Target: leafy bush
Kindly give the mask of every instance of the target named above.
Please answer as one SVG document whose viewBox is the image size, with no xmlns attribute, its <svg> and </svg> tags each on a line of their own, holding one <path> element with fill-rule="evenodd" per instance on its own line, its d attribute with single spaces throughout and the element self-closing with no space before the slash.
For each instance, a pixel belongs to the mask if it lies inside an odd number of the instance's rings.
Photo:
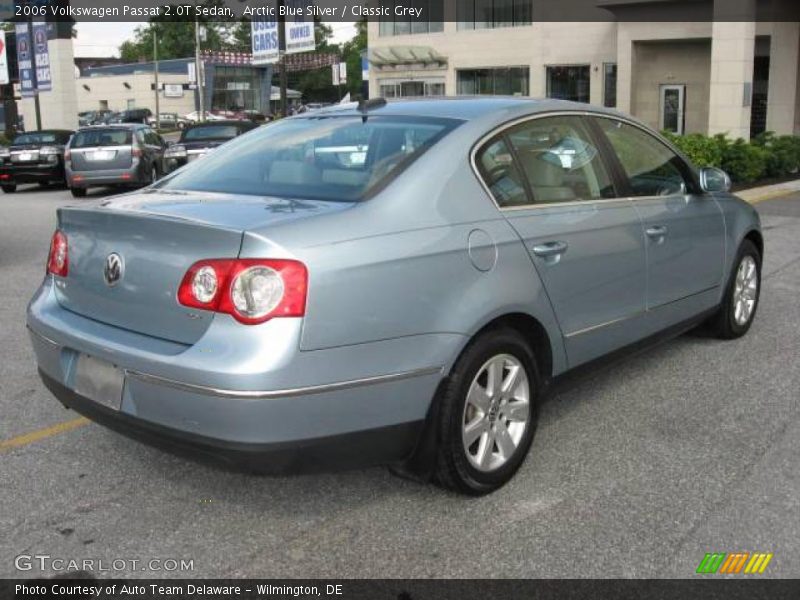
<svg viewBox="0 0 800 600">
<path fill-rule="evenodd" d="M 775 136 L 773 132 L 766 132 L 756 137 L 752 142 L 756 146 L 763 148 L 768 152 L 766 171 L 768 177 L 779 177 L 800 172 L 800 137 L 787 135 L 783 136 Z"/>
<path fill-rule="evenodd" d="M 0 132 L 0 146 L 6 146 L 10 145 L 11 141 L 10 140 L 4 133 Z"/>
<path fill-rule="evenodd" d="M 717 136 L 713 137 L 706 136 L 698 133 L 688 134 L 689 135 L 680 136 L 673 134 L 668 134 L 669 139 L 697 166 L 707 166 L 720 167 L 722 163 L 724 152 L 728 144 L 726 138 Z"/>
<path fill-rule="evenodd" d="M 764 178 L 780 178 L 800 172 L 800 137 L 791 135 L 777 136 L 770 131 L 758 136 L 749 142 L 740 138 L 733 141 L 723 134 L 708 136 L 696 133 L 681 136 L 668 132 L 664 132 L 665 136 L 698 167 L 717 167 L 726 171 L 734 182 L 747 183 Z"/>
<path fill-rule="evenodd" d="M 728 173 L 733 181 L 747 183 L 752 182 L 764 177 L 766 173 L 769 151 L 765 148 L 746 142 L 743 138 L 739 138 L 724 149 L 721 168 Z"/>
</svg>

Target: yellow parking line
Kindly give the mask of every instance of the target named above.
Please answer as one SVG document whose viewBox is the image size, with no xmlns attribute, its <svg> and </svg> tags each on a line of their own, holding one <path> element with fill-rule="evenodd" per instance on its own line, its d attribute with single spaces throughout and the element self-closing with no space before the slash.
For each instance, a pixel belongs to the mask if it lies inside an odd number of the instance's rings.
<svg viewBox="0 0 800 600">
<path fill-rule="evenodd" d="M 67 432 L 91 422 L 83 416 L 75 419 L 57 424 L 49 427 L 37 430 L 6 440 L 0 441 L 0 452 L 7 451 L 16 448 L 25 446 L 61 433 Z"/>
</svg>

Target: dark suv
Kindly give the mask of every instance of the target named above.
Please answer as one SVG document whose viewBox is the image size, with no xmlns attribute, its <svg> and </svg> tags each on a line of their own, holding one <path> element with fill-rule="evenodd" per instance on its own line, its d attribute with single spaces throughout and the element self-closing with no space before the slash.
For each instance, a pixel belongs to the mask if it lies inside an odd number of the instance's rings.
<svg viewBox="0 0 800 600">
<path fill-rule="evenodd" d="M 143 186 L 152 183 L 164 173 L 163 162 L 166 142 L 148 126 L 133 124 L 118 124 L 120 125 L 95 126 L 81 129 L 76 132 L 69 143 L 65 156 L 67 182 L 74 197 L 85 196 L 87 189 L 94 186 L 120 185 L 125 186 Z"/>
<path fill-rule="evenodd" d="M 9 147 L 0 148 L 0 186 L 5 193 L 14 193 L 19 183 L 39 183 L 43 185 L 50 183 L 65 183 L 64 154 L 65 146 L 73 132 L 68 130 L 43 130 L 18 134 Z"/>
</svg>

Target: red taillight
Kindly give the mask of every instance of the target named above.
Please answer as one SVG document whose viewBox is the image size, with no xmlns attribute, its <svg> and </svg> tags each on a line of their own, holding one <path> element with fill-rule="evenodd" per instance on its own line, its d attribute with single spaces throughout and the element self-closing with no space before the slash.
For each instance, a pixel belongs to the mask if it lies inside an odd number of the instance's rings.
<svg viewBox="0 0 800 600">
<path fill-rule="evenodd" d="M 64 153 L 64 160 L 67 162 L 71 160 L 71 151 L 68 149 L 66 149 Z"/>
<path fill-rule="evenodd" d="M 281 259 L 210 259 L 197 262 L 189 268 L 179 287 L 177 297 L 181 305 L 229 314 L 242 323 L 251 324 L 262 323 L 274 317 L 299 317 L 305 314 L 308 278 L 307 269 L 301 262 Z"/>
<path fill-rule="evenodd" d="M 63 277 L 68 276 L 68 247 L 67 238 L 65 234 L 59 230 L 56 230 L 52 237 L 47 265 L 47 273 Z"/>
<path fill-rule="evenodd" d="M 140 158 L 142 155 L 142 151 L 139 147 L 134 145 L 132 148 L 131 153 L 132 151 L 132 156 L 136 158 Z"/>
</svg>

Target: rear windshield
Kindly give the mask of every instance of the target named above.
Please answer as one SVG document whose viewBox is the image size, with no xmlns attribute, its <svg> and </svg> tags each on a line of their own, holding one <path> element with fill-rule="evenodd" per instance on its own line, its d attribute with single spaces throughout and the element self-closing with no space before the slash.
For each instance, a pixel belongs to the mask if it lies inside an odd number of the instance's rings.
<svg viewBox="0 0 800 600">
<path fill-rule="evenodd" d="M 234 125 L 211 125 L 207 126 L 197 127 L 184 131 L 182 141 L 196 141 L 216 139 L 231 139 L 237 136 L 238 132 L 238 127 Z"/>
<path fill-rule="evenodd" d="M 59 137 L 56 133 L 46 132 L 37 132 L 35 133 L 29 133 L 20 135 L 13 139 L 12 145 L 46 144 L 47 143 L 64 143 L 59 141 Z"/>
<path fill-rule="evenodd" d="M 130 145 L 132 142 L 132 133 L 130 129 L 97 129 L 93 130 L 80 131 L 74 135 L 73 139 L 70 145 L 73 148 L 79 148 L 99 146 L 117 146 Z"/>
<path fill-rule="evenodd" d="M 289 119 L 267 126 L 227 143 L 223 148 L 177 172 L 156 186 L 168 189 L 349 201 L 363 200 L 372 191 L 405 169 L 409 164 L 460 123 L 456 120 L 415 117 L 389 117 L 371 116 L 365 121 L 360 117 L 331 117 Z"/>
</svg>

